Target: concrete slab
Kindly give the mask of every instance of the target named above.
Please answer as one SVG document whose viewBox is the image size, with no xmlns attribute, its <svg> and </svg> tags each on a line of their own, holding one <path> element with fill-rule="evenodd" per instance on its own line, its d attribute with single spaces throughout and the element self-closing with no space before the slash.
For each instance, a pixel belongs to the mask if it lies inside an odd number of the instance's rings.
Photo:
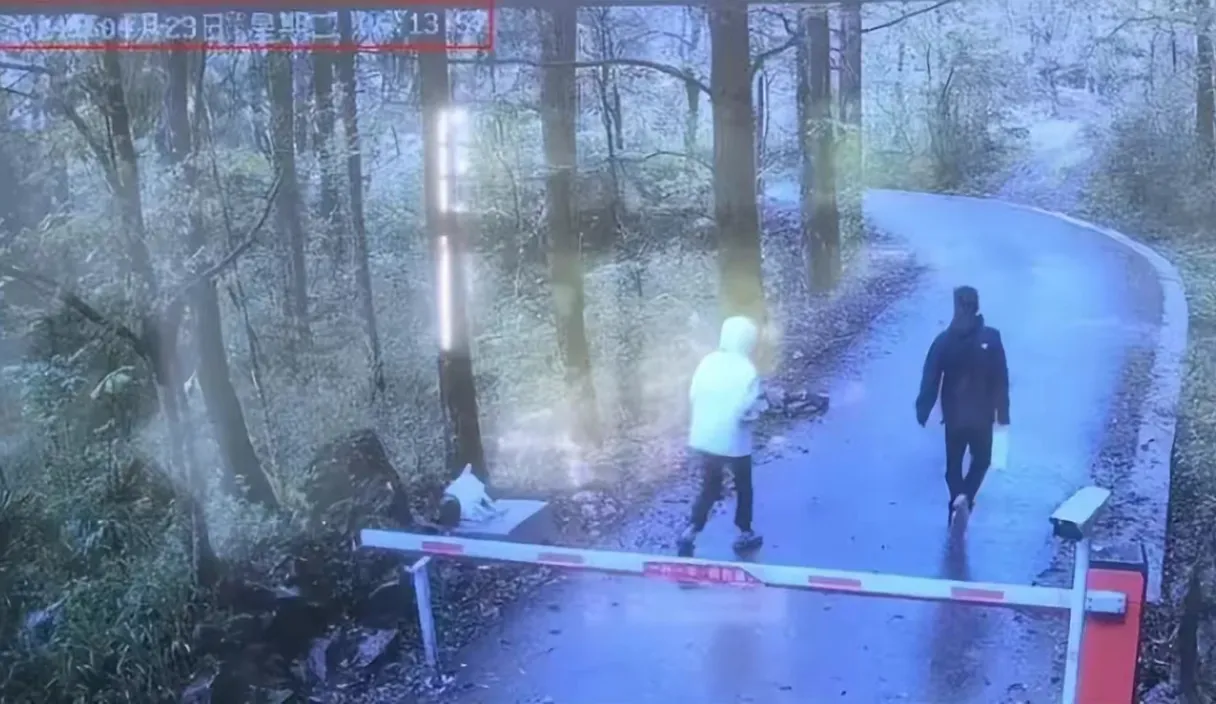
<svg viewBox="0 0 1216 704">
<path fill-rule="evenodd" d="M 452 531 L 453 535 L 464 538 L 495 540 L 508 540 L 514 542 L 542 544 L 552 544 L 555 533 L 555 526 L 550 505 L 547 501 L 530 499 L 499 499 L 494 502 L 500 509 L 504 509 L 501 514 L 485 521 L 474 522 L 464 521 Z"/>
</svg>

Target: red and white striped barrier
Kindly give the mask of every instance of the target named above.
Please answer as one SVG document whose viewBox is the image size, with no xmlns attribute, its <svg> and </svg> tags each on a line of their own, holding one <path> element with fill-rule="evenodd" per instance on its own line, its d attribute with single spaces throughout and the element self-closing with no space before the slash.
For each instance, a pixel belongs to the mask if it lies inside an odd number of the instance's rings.
<svg viewBox="0 0 1216 704">
<path fill-rule="evenodd" d="M 1088 530 L 1109 496 L 1108 490 L 1088 487 L 1075 495 L 1051 517 L 1058 536 L 1076 539 L 1073 588 L 1066 588 L 949 580 L 878 573 L 673 557 L 638 553 L 559 547 L 368 529 L 361 531 L 362 547 L 426 555 L 412 567 L 427 662 L 437 668 L 438 651 L 430 600 L 426 565 L 431 556 L 525 564 L 637 576 L 684 583 L 703 583 L 737 587 L 796 589 L 867 596 L 1063 611 L 1070 613 L 1062 704 L 1134 704 L 1142 606 L 1148 577 L 1143 564 L 1090 562 Z"/>
<path fill-rule="evenodd" d="M 421 535 L 402 532 L 366 529 L 361 534 L 363 547 L 485 561 L 510 562 L 640 576 L 670 581 L 784 588 L 921 600 L 975 603 L 997 606 L 1067 610 L 1071 607 L 1072 590 L 1064 588 L 948 580 L 875 573 L 673 557 L 639 553 L 552 547 L 519 543 Z M 1118 591 L 1089 591 L 1086 596 L 1086 612 L 1116 615 L 1124 613 L 1127 599 Z"/>
</svg>

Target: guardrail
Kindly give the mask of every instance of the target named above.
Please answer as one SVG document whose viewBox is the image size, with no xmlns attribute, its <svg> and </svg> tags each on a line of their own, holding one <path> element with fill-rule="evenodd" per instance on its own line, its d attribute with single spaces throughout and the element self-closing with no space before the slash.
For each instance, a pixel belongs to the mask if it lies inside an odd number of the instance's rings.
<svg viewBox="0 0 1216 704">
<path fill-rule="evenodd" d="M 1146 579 L 1143 563 L 1090 562 L 1090 530 L 1110 496 L 1109 490 L 1089 486 L 1075 493 L 1050 516 L 1056 536 L 1075 543 L 1072 588 L 934 579 L 891 574 L 660 556 L 651 554 L 557 547 L 366 529 L 361 534 L 362 546 L 425 555 L 408 569 L 414 582 L 426 661 L 433 669 L 439 666 L 438 641 L 431 604 L 428 566 L 432 556 L 525 564 L 637 576 L 676 582 L 795 589 L 862 596 L 979 604 L 998 607 L 1068 611 L 1069 619 L 1062 704 L 1134 704 L 1141 615 Z"/>
</svg>

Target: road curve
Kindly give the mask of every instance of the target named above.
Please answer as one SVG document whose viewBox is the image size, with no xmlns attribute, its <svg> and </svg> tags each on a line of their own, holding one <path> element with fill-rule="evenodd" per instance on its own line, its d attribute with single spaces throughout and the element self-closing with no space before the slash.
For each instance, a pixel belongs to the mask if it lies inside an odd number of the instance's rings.
<svg viewBox="0 0 1216 704">
<path fill-rule="evenodd" d="M 1133 320 L 1126 261 L 1117 244 L 1091 230 L 1033 211 L 990 201 L 897 192 L 872 192 L 866 198 L 867 217 L 908 246 L 929 269 L 915 291 L 876 319 L 829 387 L 833 407 L 823 419 L 791 430 L 762 454 L 756 474 L 757 526 L 768 541 L 756 560 L 773 563 L 1019 583 L 1033 583 L 1048 571 L 1056 552 L 1046 518 L 1055 505 L 1089 480 L 1127 353 L 1148 330 Z M 985 704 L 1058 701 L 1061 618 L 982 608 L 766 590 L 741 594 L 730 590 L 692 589 L 622 577 L 578 574 L 509 612 L 503 622 L 461 654 L 457 687 L 442 698 L 454 704 L 640 704 L 681 702 L 782 704 L 816 702 Z M 945 527 L 942 436 L 935 420 L 927 430 L 916 425 L 912 404 L 926 347 L 950 316 L 950 289 L 963 283 L 977 285 L 987 320 L 1002 330 L 1011 364 L 1014 468 L 988 477 L 964 542 L 950 542 Z M 730 558 L 731 518 L 722 510 L 715 515 L 699 547 L 699 556 Z"/>
</svg>

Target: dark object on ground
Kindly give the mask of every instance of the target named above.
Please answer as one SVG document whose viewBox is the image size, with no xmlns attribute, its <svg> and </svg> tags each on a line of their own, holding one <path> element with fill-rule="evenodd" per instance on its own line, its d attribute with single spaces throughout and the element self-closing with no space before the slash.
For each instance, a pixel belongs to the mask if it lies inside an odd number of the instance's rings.
<svg viewBox="0 0 1216 704">
<path fill-rule="evenodd" d="M 766 384 L 760 412 L 788 417 L 819 415 L 827 412 L 829 405 L 829 397 L 826 392 L 812 392 L 806 389 L 792 391 L 775 384 Z"/>
<path fill-rule="evenodd" d="M 330 442 L 318 450 L 308 468 L 309 476 L 306 497 L 312 509 L 310 524 L 313 529 L 335 530 L 350 535 L 367 526 L 365 519 L 372 515 L 387 519 L 398 527 L 409 528 L 414 522 L 408 494 L 399 476 L 393 467 L 379 438 L 373 430 L 359 430 Z"/>
<path fill-rule="evenodd" d="M 461 520 L 461 506 L 459 500 L 449 495 L 445 495 L 440 503 L 437 522 L 440 526 L 450 529 L 458 527 Z"/>
<path fill-rule="evenodd" d="M 322 446 L 309 466 L 309 481 L 304 490 L 309 502 L 309 531 L 288 544 L 269 547 L 287 554 L 269 573 L 248 569 L 230 571 L 214 594 L 218 616 L 196 628 L 193 641 L 197 653 L 214 664 L 191 683 L 181 699 L 192 704 L 298 700 L 307 686 L 330 677 L 332 670 L 345 663 L 362 671 L 388 659 L 401 642 L 397 632 L 414 617 L 413 589 L 400 581 L 405 555 L 353 549 L 361 528 L 379 526 L 408 529 L 414 526 L 408 495 L 378 436 L 371 430 L 358 430 Z"/>
</svg>

